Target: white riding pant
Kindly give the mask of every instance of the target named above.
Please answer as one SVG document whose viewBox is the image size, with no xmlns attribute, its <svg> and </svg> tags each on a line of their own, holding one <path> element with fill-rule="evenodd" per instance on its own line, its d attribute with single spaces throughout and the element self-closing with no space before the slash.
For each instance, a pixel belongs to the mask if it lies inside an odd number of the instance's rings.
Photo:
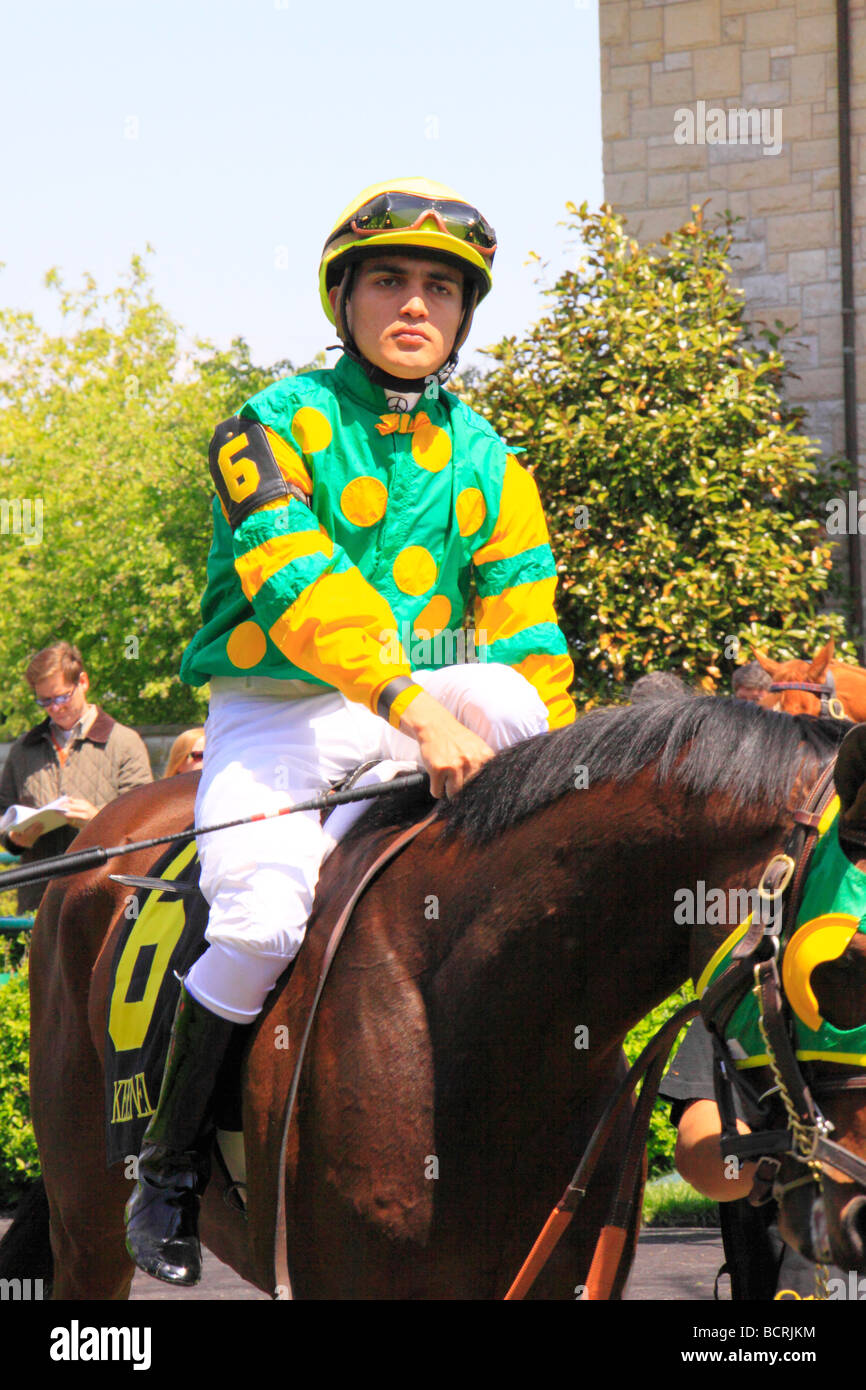
<svg viewBox="0 0 866 1390">
<path fill-rule="evenodd" d="M 214 682 L 208 713 L 202 774 L 195 807 L 195 824 L 206 826 L 277 809 L 316 796 L 367 759 L 392 760 L 366 775 L 365 781 L 385 781 L 401 770 L 422 766 L 417 742 L 338 692 L 287 699 L 275 682 L 241 678 Z M 249 1023 L 260 1011 L 267 995 L 302 942 L 323 860 L 368 804 L 358 803 L 336 808 L 323 829 L 318 812 L 304 812 L 198 837 L 202 892 L 210 907 L 206 937 L 210 945 L 185 977 L 188 990 L 209 1010 L 236 1023 Z M 412 678 L 496 751 L 548 729 L 547 710 L 533 686 L 509 666 L 479 663 L 415 673 Z"/>
</svg>

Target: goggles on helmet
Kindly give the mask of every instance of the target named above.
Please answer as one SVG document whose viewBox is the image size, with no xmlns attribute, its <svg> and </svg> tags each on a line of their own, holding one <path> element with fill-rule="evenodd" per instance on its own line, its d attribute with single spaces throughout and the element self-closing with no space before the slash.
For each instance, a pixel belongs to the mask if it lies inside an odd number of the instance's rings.
<svg viewBox="0 0 866 1390">
<path fill-rule="evenodd" d="M 457 201 L 426 198 L 418 195 L 387 192 L 374 197 L 331 234 L 325 248 L 338 238 L 352 232 L 359 236 L 373 235 L 388 230 L 419 230 L 430 217 L 435 221 L 440 231 L 472 245 L 481 254 L 492 258 L 496 249 L 496 233 L 476 208 Z"/>
</svg>

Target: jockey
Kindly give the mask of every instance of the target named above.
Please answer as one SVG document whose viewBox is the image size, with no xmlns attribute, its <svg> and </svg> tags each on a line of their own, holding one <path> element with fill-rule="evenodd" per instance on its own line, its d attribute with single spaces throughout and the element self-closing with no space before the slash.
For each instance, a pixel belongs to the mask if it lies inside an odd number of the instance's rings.
<svg viewBox="0 0 866 1390">
<path fill-rule="evenodd" d="M 370 757 L 427 768 L 433 796 L 452 795 L 500 748 L 574 719 L 571 661 L 553 609 L 556 572 L 536 486 L 488 423 L 444 389 L 480 299 L 490 290 L 496 234 L 478 211 L 444 186 L 417 177 L 367 187 L 341 214 L 325 242 L 320 267 L 321 302 L 344 347 L 337 366 L 275 381 L 217 428 L 209 451 L 216 496 L 201 627 L 184 654 L 180 677 L 193 686 L 211 682 L 204 759 L 195 810 L 196 824 L 206 825 L 274 809 L 316 795 Z M 196 1205 L 206 1180 L 213 1090 L 234 1024 L 251 1024 L 303 938 L 323 857 L 334 842 L 311 812 L 200 838 L 201 889 L 210 907 L 206 950 L 185 976 L 158 1106 L 145 1134 L 137 1185 L 127 1209 L 127 1249 L 142 1269 L 169 1282 L 194 1283 L 201 1276 Z M 465 662 L 463 619 L 473 578 L 479 660 Z"/>
</svg>

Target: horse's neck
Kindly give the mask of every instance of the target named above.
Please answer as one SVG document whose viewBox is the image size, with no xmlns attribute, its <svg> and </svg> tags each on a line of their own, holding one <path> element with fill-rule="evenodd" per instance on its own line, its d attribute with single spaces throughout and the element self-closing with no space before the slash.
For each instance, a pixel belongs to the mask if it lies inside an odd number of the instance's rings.
<svg viewBox="0 0 866 1390">
<path fill-rule="evenodd" d="M 707 893 L 741 879 L 741 868 L 753 871 L 755 882 L 769 851 L 768 827 L 744 828 L 742 807 L 704 817 L 677 794 L 626 788 L 576 793 L 505 833 L 495 844 L 462 851 L 459 882 L 449 873 L 458 895 L 442 906 L 442 919 L 449 923 L 446 955 L 435 970 L 434 991 L 452 1025 L 466 1030 L 468 1056 L 477 1023 L 519 1040 L 525 1053 L 539 1055 L 552 1037 L 569 1038 L 576 1049 L 577 1029 L 586 1029 L 588 1047 L 601 1053 L 688 977 L 691 929 L 674 917 L 680 891 L 692 892 L 696 913 L 702 912 Z M 478 883 L 491 885 L 487 895 L 476 892 Z M 756 829 L 759 847 L 755 852 L 751 842 Z"/>
</svg>

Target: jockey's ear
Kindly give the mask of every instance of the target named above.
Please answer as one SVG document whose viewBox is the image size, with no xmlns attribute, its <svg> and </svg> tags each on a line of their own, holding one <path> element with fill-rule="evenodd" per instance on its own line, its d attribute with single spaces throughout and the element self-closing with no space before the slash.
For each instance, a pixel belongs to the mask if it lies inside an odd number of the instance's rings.
<svg viewBox="0 0 866 1390">
<path fill-rule="evenodd" d="M 813 682 L 817 682 L 822 677 L 834 654 L 834 639 L 831 637 L 824 647 L 817 652 L 809 668 L 808 679 Z"/>
<path fill-rule="evenodd" d="M 840 747 L 834 771 L 835 786 L 840 798 L 842 821 L 849 826 L 866 826 L 866 724 L 858 724 L 846 735 Z"/>
<path fill-rule="evenodd" d="M 752 648 L 752 653 L 754 658 L 765 671 L 774 678 L 782 671 L 783 664 L 774 661 L 760 650 L 756 648 Z"/>
</svg>

